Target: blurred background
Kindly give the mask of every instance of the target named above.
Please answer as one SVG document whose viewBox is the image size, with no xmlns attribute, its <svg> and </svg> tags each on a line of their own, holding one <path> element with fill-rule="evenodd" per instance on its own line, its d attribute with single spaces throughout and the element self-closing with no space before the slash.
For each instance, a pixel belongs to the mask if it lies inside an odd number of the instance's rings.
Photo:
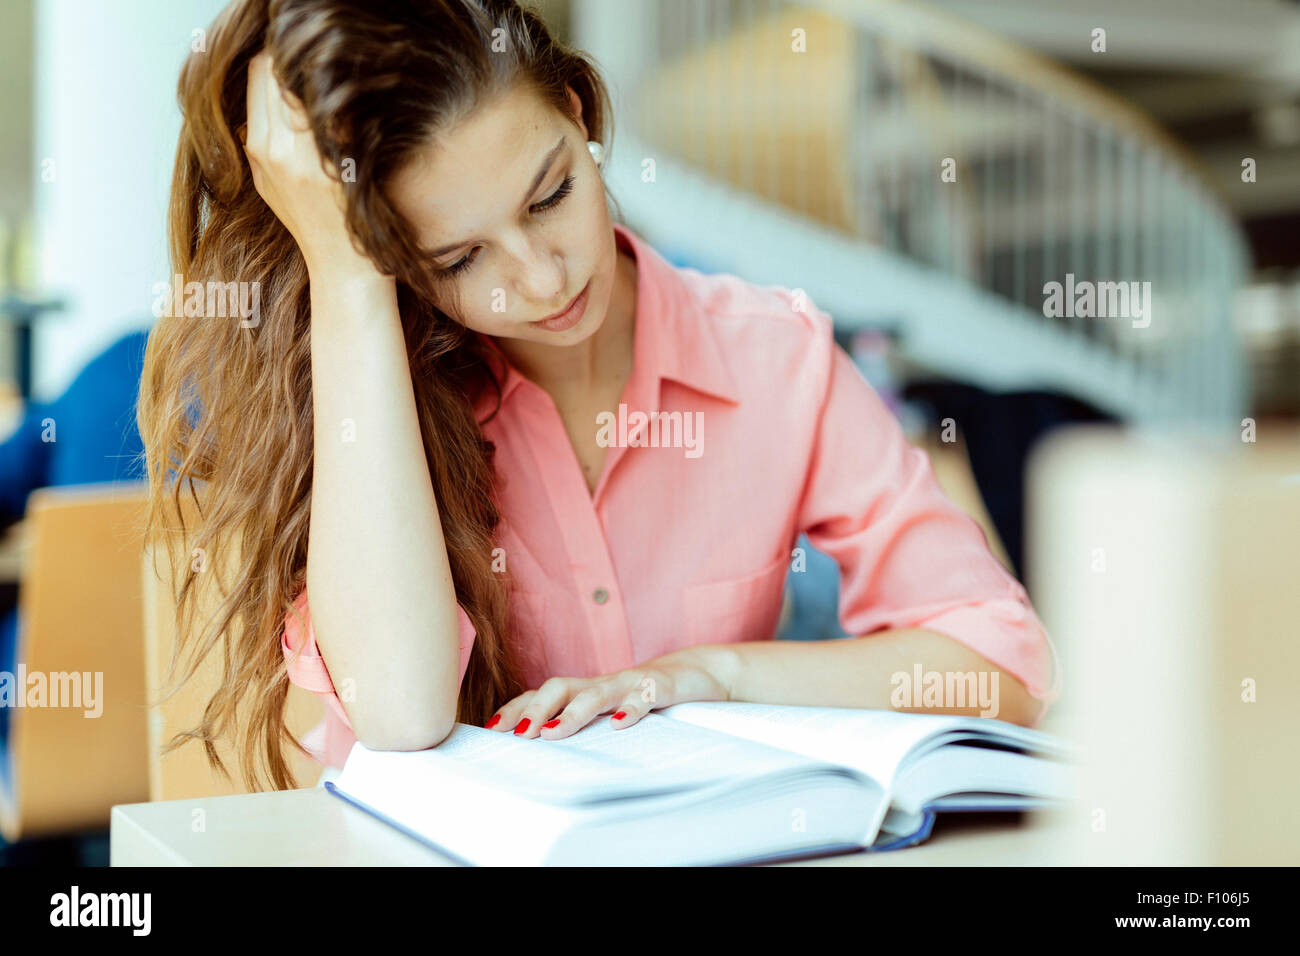
<svg viewBox="0 0 1300 956">
<path fill-rule="evenodd" d="M 532 4 L 559 35 L 594 56 L 613 89 L 616 125 L 605 171 L 626 223 L 676 264 L 802 290 L 835 320 L 838 339 L 931 461 L 944 490 L 979 523 L 997 557 L 1025 582 L 1071 672 L 1108 674 L 1135 643 L 1157 648 L 1149 667 L 1200 660 L 1200 669 L 1159 671 L 1180 693 L 1160 698 L 1156 672 L 1128 666 L 1133 708 L 1093 725 L 1098 749 L 1136 719 L 1175 733 L 1216 741 L 1236 719 L 1256 739 L 1295 710 L 1239 711 L 1241 674 L 1223 669 L 1233 647 L 1264 673 L 1290 664 L 1296 605 L 1280 603 L 1295 573 L 1300 421 L 1300 9 L 1294 0 L 925 0 L 541 0 Z M 163 224 L 180 117 L 174 95 L 180 64 L 223 5 L 218 0 L 0 0 L 0 494 L 4 611 L 0 671 L 117 669 L 121 699 L 142 699 L 160 641 L 130 524 L 140 493 L 133 406 L 155 282 L 169 280 Z M 0 708 L 0 807 L 6 861 L 106 862 L 108 806 L 171 795 L 151 754 L 159 734 L 141 702 L 109 721 L 60 723 L 54 712 Z M 837 638 L 837 568 L 803 540 L 809 571 L 790 575 L 779 637 Z M 1049 283 L 1136 283 L 1150 292 L 1121 315 L 1061 314 L 1048 306 Z M 1165 852 L 1207 821 L 1260 795 L 1211 789 L 1203 805 L 1159 837 Z M 1221 758 L 1199 754 L 1152 777 L 1149 799 L 1204 785 Z M 1106 704 L 1083 687 L 1048 730 Z M 1215 700 L 1188 725 L 1180 701 L 1202 692 Z M 1137 822 L 1108 845 L 1156 846 Z M 1151 764 L 1133 750 L 1122 774 Z M 1202 838 L 1194 852 L 1229 852 Z"/>
</svg>

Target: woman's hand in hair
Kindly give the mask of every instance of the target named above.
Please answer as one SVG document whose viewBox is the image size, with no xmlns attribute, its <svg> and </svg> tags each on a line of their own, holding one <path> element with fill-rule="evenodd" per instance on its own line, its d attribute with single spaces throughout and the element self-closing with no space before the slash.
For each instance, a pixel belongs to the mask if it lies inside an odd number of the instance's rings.
<svg viewBox="0 0 1300 956">
<path fill-rule="evenodd" d="M 301 102 L 293 94 L 282 89 L 274 76 L 270 54 L 264 50 L 251 59 L 248 70 L 247 103 L 247 127 L 241 136 L 258 193 L 297 242 L 312 275 L 351 275 L 357 270 L 374 277 L 376 270 L 370 260 L 355 249 L 345 224 L 343 188 L 341 182 L 327 175 Z"/>
</svg>

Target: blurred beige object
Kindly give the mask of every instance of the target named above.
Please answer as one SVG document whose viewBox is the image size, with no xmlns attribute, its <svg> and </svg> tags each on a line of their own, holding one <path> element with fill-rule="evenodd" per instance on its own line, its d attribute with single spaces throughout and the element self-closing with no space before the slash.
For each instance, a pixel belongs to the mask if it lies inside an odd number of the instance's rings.
<svg viewBox="0 0 1300 956">
<path fill-rule="evenodd" d="M 1296 758 L 1300 705 L 1293 676 L 1300 670 L 1300 587 L 1300 433 L 1280 431 L 1245 444 L 1230 427 L 1218 436 L 1120 431 L 1103 425 L 1058 430 L 1037 446 L 1029 462 L 1028 561 L 1036 604 L 1062 656 L 1061 731 L 1079 742 L 1087 770 L 1071 855 L 1084 862 L 1173 865 L 1295 864 L 1300 858 L 1300 820 L 1292 807 L 1300 782 Z"/>
<path fill-rule="evenodd" d="M 0 299 L 8 292 L 12 283 L 13 270 L 12 265 L 13 255 L 11 251 L 14 245 L 13 236 L 14 231 L 5 215 L 0 215 Z"/>
<path fill-rule="evenodd" d="M 0 582 L 15 583 L 21 581 L 21 573 L 28 549 L 29 538 L 26 521 L 19 521 L 6 529 L 0 539 Z M 22 420 L 26 405 L 14 383 L 0 383 L 0 442 L 7 440 L 16 431 Z"/>
<path fill-rule="evenodd" d="M 5 530 L 0 540 L 0 583 L 16 584 L 21 581 L 22 570 L 26 562 L 30 539 L 28 524 L 24 521 L 18 521 Z"/>
<path fill-rule="evenodd" d="M 34 216 L 28 213 L 20 222 L 15 232 L 11 256 L 12 270 L 10 281 L 13 289 L 20 292 L 34 290 L 39 283 L 38 249 L 37 244 L 37 229 Z"/>
<path fill-rule="evenodd" d="M 5 441 L 11 436 L 21 423 L 25 412 L 25 403 L 15 383 L 10 382 L 0 383 L 0 441 Z"/>
<path fill-rule="evenodd" d="M 201 742 L 192 740 L 163 757 L 161 748 L 175 733 L 196 727 L 211 696 L 220 684 L 222 667 L 216 652 L 203 659 L 193 677 L 169 698 L 150 709 L 148 735 L 148 799 L 153 801 L 229 795 L 249 792 L 239 773 L 237 752 L 231 740 L 221 741 L 215 746 L 233 779 L 227 780 L 210 767 Z M 142 571 L 145 597 L 144 653 L 150 702 L 159 699 L 175 643 L 175 597 L 166 553 L 157 549 L 157 571 L 153 544 L 145 549 Z M 291 684 L 286 704 L 286 725 L 300 738 L 323 717 L 323 704 L 317 696 Z M 286 746 L 282 751 L 299 786 L 312 787 L 323 767 L 308 755 Z M 191 497 L 181 496 L 187 529 L 195 528 L 198 517 Z M 200 617 L 211 614 L 212 591 L 203 594 Z M 238 722 L 241 734 L 247 720 L 247 709 L 241 709 Z M 236 551 L 227 556 L 233 565 L 239 559 Z"/>
<path fill-rule="evenodd" d="M 635 106 L 641 136 L 720 179 L 843 231 L 853 230 L 854 195 L 847 136 L 859 126 L 854 117 L 858 33 L 839 18 L 807 7 L 791 7 L 757 19 L 742 30 L 726 35 L 661 66 L 642 81 Z M 794 52 L 795 30 L 804 30 L 806 52 Z"/>
<path fill-rule="evenodd" d="M 8 841 L 107 826 L 113 804 L 139 801 L 147 795 L 144 677 L 140 638 L 142 618 L 138 568 L 142 539 L 140 532 L 145 497 L 142 483 L 40 489 L 30 495 L 24 524 L 31 544 L 22 569 L 17 662 L 27 680 L 14 682 L 28 704 L 11 710 L 9 740 L 11 778 L 0 766 L 0 831 Z M 37 674 L 46 686 L 45 706 L 31 706 L 31 679 Z"/>
<path fill-rule="evenodd" d="M 947 497 L 978 524 L 983 532 L 990 550 L 1009 572 L 1016 573 L 984 503 L 973 473 L 965 441 L 943 442 L 935 430 L 931 429 L 912 443 L 927 452 L 938 484 Z"/>
</svg>

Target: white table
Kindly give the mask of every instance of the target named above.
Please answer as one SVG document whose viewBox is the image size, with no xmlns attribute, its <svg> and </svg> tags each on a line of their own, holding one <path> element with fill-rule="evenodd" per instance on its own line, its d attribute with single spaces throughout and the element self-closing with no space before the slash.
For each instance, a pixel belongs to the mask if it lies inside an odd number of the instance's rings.
<svg viewBox="0 0 1300 956">
<path fill-rule="evenodd" d="M 446 866 L 455 862 L 318 787 L 297 790 L 115 806 L 112 811 L 110 853 L 112 866 L 221 866 L 225 865 L 392 866 Z M 894 852 L 845 854 L 777 865 L 904 866 L 987 864 L 1004 865 L 1044 865 L 1064 862 L 1063 820 L 1045 815 L 956 815 L 940 820 L 930 841 L 916 847 Z"/>
</svg>

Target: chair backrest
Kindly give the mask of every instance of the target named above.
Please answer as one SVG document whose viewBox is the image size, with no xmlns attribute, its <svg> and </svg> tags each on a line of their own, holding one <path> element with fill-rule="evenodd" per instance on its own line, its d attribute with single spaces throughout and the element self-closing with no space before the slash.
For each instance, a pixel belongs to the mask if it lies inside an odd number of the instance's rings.
<svg viewBox="0 0 1300 956">
<path fill-rule="evenodd" d="M 28 543 L 20 580 L 17 689 L 25 704 L 12 710 L 8 745 L 12 774 L 0 790 L 0 830 L 8 841 L 107 826 L 113 804 L 137 802 L 147 798 L 146 722 L 139 567 L 146 496 L 144 483 L 39 488 L 29 496 L 25 521 Z M 41 707 L 36 704 L 40 686 L 45 688 Z"/>
<path fill-rule="evenodd" d="M 210 766 L 201 743 L 192 740 L 163 757 L 161 748 L 175 733 L 196 727 L 221 678 L 221 662 L 214 652 L 202 661 L 192 678 L 172 696 L 151 708 L 148 733 L 148 788 L 150 800 L 172 800 L 246 793 L 238 768 L 237 751 L 233 741 L 218 741 L 216 748 L 233 779 L 228 780 Z M 145 600 L 145 660 L 146 682 L 150 701 L 158 701 L 175 642 L 175 595 L 168 556 L 159 548 L 155 567 L 155 548 L 152 543 L 145 548 L 142 571 Z M 324 716 L 323 702 L 315 695 L 291 684 L 284 715 L 289 729 L 299 738 Z M 312 786 L 318 779 L 323 767 L 308 755 L 285 746 L 283 752 L 299 786 Z M 194 527 L 198 517 L 191 499 L 182 495 L 186 527 Z M 238 733 L 242 733 L 247 712 L 240 713 Z M 213 600 L 212 589 L 204 592 L 203 601 Z M 226 557 L 232 562 L 239 560 L 234 550 Z M 201 608 L 198 617 L 206 616 L 206 611 Z"/>
</svg>

